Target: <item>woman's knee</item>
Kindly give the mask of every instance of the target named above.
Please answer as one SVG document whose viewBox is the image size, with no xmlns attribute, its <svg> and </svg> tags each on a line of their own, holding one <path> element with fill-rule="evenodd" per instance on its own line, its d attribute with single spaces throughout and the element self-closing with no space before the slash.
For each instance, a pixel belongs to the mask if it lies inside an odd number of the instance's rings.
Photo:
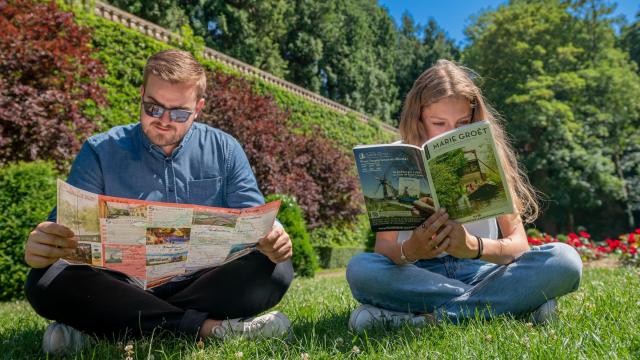
<svg viewBox="0 0 640 360">
<path fill-rule="evenodd" d="M 372 284 L 378 284 L 381 278 L 379 273 L 393 264 L 393 262 L 383 255 L 376 253 L 361 253 L 351 258 L 347 266 L 346 273 L 346 279 L 354 295 L 362 290 L 370 288 Z"/>
<path fill-rule="evenodd" d="M 561 283 L 567 293 L 577 290 L 582 276 L 582 261 L 580 256 L 574 248 L 564 243 L 552 243 L 541 246 L 541 249 L 547 256 L 544 262 L 544 266 L 548 274 Z"/>
</svg>

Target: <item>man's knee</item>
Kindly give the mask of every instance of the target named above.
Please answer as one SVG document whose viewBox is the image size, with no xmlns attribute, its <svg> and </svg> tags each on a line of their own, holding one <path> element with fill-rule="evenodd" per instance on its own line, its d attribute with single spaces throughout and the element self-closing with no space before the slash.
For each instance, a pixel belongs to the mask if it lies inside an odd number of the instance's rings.
<svg viewBox="0 0 640 360">
<path fill-rule="evenodd" d="M 269 309 L 277 305 L 282 299 L 288 290 L 294 277 L 294 272 L 291 260 L 288 260 L 274 265 L 272 273 L 266 279 L 264 278 L 260 281 L 255 281 L 249 290 L 253 295 L 245 299 L 247 303 L 243 305 L 252 310 L 248 312 L 256 314 Z M 261 254 L 257 256 L 265 256 Z"/>
<path fill-rule="evenodd" d="M 273 282 L 275 287 L 281 290 L 283 296 L 285 292 L 286 292 L 294 278 L 294 271 L 292 263 L 290 259 L 288 260 L 277 264 L 271 277 L 271 281 Z"/>
<path fill-rule="evenodd" d="M 48 269 L 49 268 L 43 268 L 41 269 L 31 269 L 28 274 L 25 284 L 25 295 L 32 308 L 40 315 L 46 318 L 51 318 L 51 315 L 47 309 L 51 299 L 48 299 L 47 290 L 46 286 L 38 285 L 41 279 Z"/>
</svg>

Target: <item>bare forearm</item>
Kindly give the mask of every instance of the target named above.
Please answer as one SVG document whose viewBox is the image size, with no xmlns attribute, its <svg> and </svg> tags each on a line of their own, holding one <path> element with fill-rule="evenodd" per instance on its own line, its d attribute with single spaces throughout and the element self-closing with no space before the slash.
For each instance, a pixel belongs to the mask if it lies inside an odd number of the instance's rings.
<svg viewBox="0 0 640 360">
<path fill-rule="evenodd" d="M 514 261 L 516 258 L 529 249 L 528 243 L 524 240 L 520 239 L 513 239 L 510 237 L 495 240 L 494 239 L 482 238 L 483 244 L 483 256 L 480 258 L 485 261 L 497 264 L 508 264 Z"/>
<path fill-rule="evenodd" d="M 391 260 L 398 265 L 403 264 L 406 262 L 401 259 L 400 248 L 400 244 L 396 242 L 388 242 L 376 241 L 375 252 L 383 255 L 387 257 Z M 407 243 L 405 242 L 404 246 L 406 247 Z"/>
</svg>

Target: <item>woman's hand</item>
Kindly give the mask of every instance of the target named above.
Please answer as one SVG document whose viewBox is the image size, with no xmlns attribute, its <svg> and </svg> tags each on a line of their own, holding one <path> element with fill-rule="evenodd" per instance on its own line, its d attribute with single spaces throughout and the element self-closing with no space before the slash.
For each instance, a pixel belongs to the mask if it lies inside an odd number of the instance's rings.
<svg viewBox="0 0 640 360">
<path fill-rule="evenodd" d="M 448 248 L 445 249 L 448 254 L 457 258 L 473 258 L 477 256 L 478 252 L 478 241 L 475 236 L 469 234 L 461 224 L 453 220 L 448 220 L 445 225 L 451 228 L 449 234 L 450 242 Z"/>
<path fill-rule="evenodd" d="M 453 227 L 447 225 L 443 227 L 447 222 L 449 217 L 445 210 L 441 209 L 434 213 L 419 226 L 413 230 L 411 237 L 405 241 L 402 249 L 404 254 L 410 260 L 430 259 L 437 256 L 450 246 L 450 242 L 448 236 Z"/>
</svg>

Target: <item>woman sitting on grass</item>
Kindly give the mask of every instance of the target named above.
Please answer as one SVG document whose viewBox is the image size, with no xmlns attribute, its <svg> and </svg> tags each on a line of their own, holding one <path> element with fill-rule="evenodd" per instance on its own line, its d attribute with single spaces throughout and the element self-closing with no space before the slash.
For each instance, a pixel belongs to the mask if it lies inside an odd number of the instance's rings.
<svg viewBox="0 0 640 360">
<path fill-rule="evenodd" d="M 401 116 L 400 132 L 404 142 L 420 146 L 429 139 L 460 126 L 486 119 L 492 128 L 496 145 L 513 198 L 516 213 L 478 221 L 462 225 L 450 219 L 445 209 L 440 209 L 413 231 L 390 231 L 377 233 L 374 253 L 363 253 L 351 259 L 347 269 L 347 278 L 354 298 L 363 304 L 352 312 L 349 322 L 350 329 L 360 332 L 380 322 L 397 326 L 406 323 L 418 325 L 446 320 L 455 323 L 472 318 L 489 318 L 503 313 L 525 318 L 534 323 L 544 323 L 553 318 L 556 312 L 556 298 L 576 290 L 580 283 L 582 264 L 580 257 L 572 247 L 563 243 L 555 243 L 529 247 L 523 221 L 531 223 L 539 213 L 535 193 L 519 169 L 515 156 L 493 111 L 485 102 L 480 91 L 465 69 L 447 60 L 441 60 L 418 78 L 407 96 Z"/>
</svg>

